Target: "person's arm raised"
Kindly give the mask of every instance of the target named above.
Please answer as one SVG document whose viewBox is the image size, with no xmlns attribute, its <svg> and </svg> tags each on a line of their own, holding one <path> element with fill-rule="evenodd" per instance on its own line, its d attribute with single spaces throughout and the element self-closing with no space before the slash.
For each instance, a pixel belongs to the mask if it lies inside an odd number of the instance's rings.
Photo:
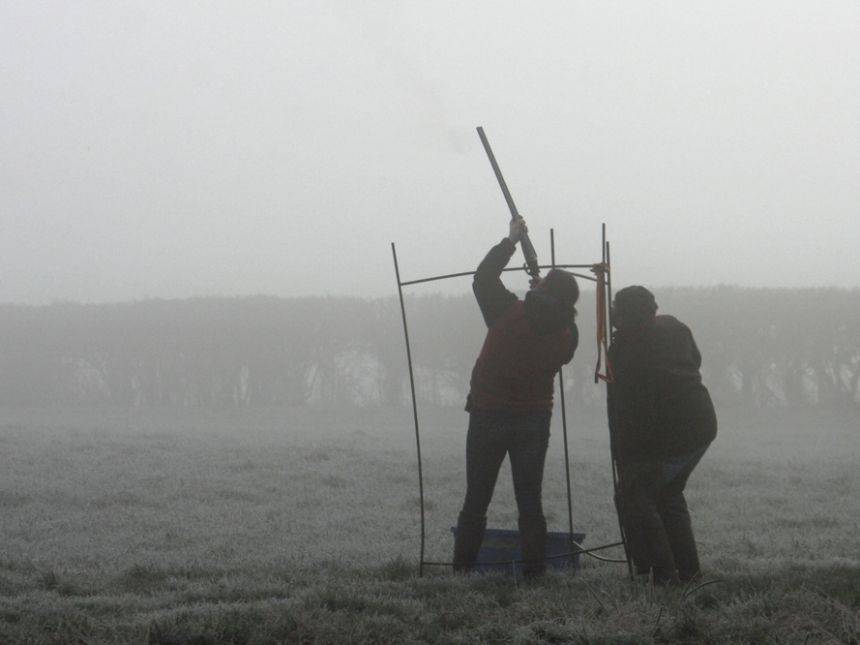
<svg viewBox="0 0 860 645">
<path fill-rule="evenodd" d="M 473 290 L 487 326 L 491 327 L 501 316 L 517 299 L 516 295 L 506 289 L 501 280 L 501 273 L 508 263 L 514 252 L 518 241 L 527 228 L 523 219 L 511 220 L 509 231 L 509 235 L 492 248 L 479 265 L 473 278 Z"/>
</svg>

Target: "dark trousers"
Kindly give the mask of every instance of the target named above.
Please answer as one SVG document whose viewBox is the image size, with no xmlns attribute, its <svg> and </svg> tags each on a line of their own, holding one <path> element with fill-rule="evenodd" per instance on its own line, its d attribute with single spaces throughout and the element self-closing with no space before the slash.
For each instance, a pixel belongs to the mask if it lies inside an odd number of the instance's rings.
<svg viewBox="0 0 860 645">
<path fill-rule="evenodd" d="M 474 410 L 470 415 L 466 451 L 467 489 L 464 503 L 458 519 L 458 527 L 454 551 L 454 571 L 468 571 L 474 564 L 482 542 L 486 525 L 486 513 L 492 497 L 499 470 L 506 454 L 509 454 L 516 502 L 518 507 L 520 540 L 526 575 L 535 575 L 543 572 L 545 565 L 546 524 L 541 501 L 543 471 L 548 444 L 551 410 L 523 411 L 492 411 Z"/>
<path fill-rule="evenodd" d="M 689 477 L 707 449 L 706 447 L 683 456 L 659 461 L 624 461 L 619 464 L 618 506 L 624 528 L 628 552 L 639 574 L 653 572 L 655 583 L 665 583 L 677 580 L 689 581 L 699 574 L 700 565 L 689 513 L 683 492 Z"/>
</svg>

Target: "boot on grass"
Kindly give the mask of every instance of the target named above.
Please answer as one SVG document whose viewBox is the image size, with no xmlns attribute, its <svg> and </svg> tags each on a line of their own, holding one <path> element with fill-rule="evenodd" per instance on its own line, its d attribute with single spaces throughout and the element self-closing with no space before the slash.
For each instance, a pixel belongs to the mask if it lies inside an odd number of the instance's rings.
<svg viewBox="0 0 860 645">
<path fill-rule="evenodd" d="M 467 573 L 473 570 L 483 540 L 486 523 L 486 519 L 480 520 L 465 516 L 461 513 L 459 517 L 454 547 L 453 562 L 454 573 Z"/>
<path fill-rule="evenodd" d="M 521 550 L 523 558 L 523 574 L 525 578 L 535 578 L 544 574 L 546 570 L 546 523 L 544 517 L 542 516 L 523 519 L 519 521 Z"/>
</svg>

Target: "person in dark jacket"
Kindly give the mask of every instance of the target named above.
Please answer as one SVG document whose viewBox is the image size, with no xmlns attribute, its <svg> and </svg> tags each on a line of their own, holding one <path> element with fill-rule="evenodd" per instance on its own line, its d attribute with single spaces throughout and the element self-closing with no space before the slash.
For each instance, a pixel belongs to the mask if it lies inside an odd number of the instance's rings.
<svg viewBox="0 0 860 645">
<path fill-rule="evenodd" d="M 575 276 L 563 270 L 552 270 L 521 299 L 504 287 L 500 277 L 526 227 L 522 218 L 511 222 L 509 236 L 493 247 L 478 267 L 474 277 L 473 290 L 488 329 L 484 343 L 473 369 L 466 409 L 470 414 L 466 448 L 467 490 L 458 520 L 454 551 L 454 571 L 468 571 L 473 567 L 484 536 L 487 511 L 502 461 L 509 455 L 519 517 L 518 521 L 525 576 L 539 575 L 545 568 L 546 523 L 542 509 L 541 494 L 544 463 L 548 444 L 555 375 L 562 366 L 571 360 L 578 343 L 578 331 L 574 321 L 579 291 Z"/>
<path fill-rule="evenodd" d="M 699 575 L 700 565 L 686 501 L 683 494 L 688 478 L 716 435 L 717 425 L 713 403 L 700 375 L 701 356 L 689 328 L 673 316 L 656 315 L 657 305 L 653 294 L 642 286 L 631 286 L 616 292 L 613 305 L 613 323 L 616 328 L 609 354 L 614 380 L 610 387 L 610 420 L 613 448 L 619 469 L 618 507 L 625 533 L 629 554 L 639 574 L 651 574 L 657 585 L 691 580 Z"/>
</svg>

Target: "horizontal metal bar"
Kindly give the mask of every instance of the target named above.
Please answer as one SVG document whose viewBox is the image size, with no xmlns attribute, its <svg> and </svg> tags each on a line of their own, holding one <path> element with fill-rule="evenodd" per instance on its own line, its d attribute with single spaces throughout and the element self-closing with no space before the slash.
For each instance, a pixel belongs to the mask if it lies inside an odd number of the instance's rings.
<svg viewBox="0 0 860 645">
<path fill-rule="evenodd" d="M 399 286 L 405 286 L 447 279 L 474 275 L 477 271 L 467 271 L 436 276 L 401 282 Z M 565 269 L 576 268 L 591 268 L 594 264 L 557 264 L 555 265 L 540 265 L 539 268 L 544 269 L 561 268 Z M 587 280 L 596 282 L 596 277 L 578 273 L 572 273 L 577 277 Z M 518 271 L 522 271 L 524 267 L 509 267 L 502 270 L 505 272 Z"/>
<path fill-rule="evenodd" d="M 440 280 L 451 278 L 474 275 L 475 271 L 469 271 L 467 272 L 463 272 L 443 275 L 407 281 L 400 283 L 401 286 L 405 286 Z"/>
</svg>

